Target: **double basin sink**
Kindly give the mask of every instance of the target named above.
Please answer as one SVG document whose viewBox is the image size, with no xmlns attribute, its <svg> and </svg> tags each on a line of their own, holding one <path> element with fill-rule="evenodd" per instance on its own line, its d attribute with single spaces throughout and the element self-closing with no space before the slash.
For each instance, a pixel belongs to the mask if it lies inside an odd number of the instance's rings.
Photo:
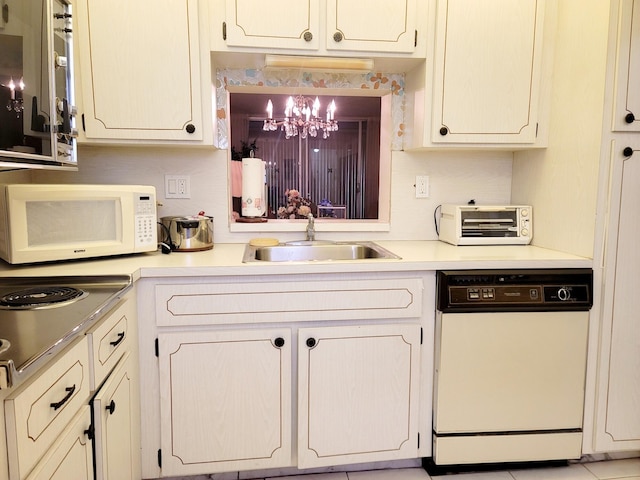
<svg viewBox="0 0 640 480">
<path fill-rule="evenodd" d="M 295 241 L 271 246 L 255 246 L 250 244 L 246 246 L 243 259 L 244 263 L 262 262 L 317 261 L 362 260 L 379 259 L 397 259 L 401 258 L 373 242 L 341 242 L 319 241 Z"/>
</svg>

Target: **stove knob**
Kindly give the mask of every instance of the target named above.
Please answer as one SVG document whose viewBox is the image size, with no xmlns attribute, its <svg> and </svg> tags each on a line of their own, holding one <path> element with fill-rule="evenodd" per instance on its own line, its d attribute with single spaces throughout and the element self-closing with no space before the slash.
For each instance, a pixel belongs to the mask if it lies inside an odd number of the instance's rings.
<svg viewBox="0 0 640 480">
<path fill-rule="evenodd" d="M 561 287 L 558 291 L 557 293 L 559 300 L 564 301 L 566 301 L 570 299 L 571 295 L 570 291 L 566 288 L 565 287 Z"/>
</svg>

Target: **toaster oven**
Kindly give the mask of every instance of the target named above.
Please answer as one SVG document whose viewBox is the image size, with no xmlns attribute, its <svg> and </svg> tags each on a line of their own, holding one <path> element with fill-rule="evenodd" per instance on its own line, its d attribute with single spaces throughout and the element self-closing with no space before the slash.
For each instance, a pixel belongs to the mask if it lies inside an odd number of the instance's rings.
<svg viewBox="0 0 640 480">
<path fill-rule="evenodd" d="M 446 204 L 441 206 L 441 211 L 439 227 L 439 240 L 456 245 L 525 245 L 530 243 L 533 235 L 532 224 L 532 207 L 523 205 L 493 206 L 467 205 L 454 205 Z"/>
</svg>

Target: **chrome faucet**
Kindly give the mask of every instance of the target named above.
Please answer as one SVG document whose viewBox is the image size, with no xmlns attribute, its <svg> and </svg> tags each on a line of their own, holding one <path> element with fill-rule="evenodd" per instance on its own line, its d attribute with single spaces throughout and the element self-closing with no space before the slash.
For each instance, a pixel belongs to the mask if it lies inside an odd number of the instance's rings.
<svg viewBox="0 0 640 480">
<path fill-rule="evenodd" d="M 314 241 L 315 239 L 315 233 L 314 218 L 312 213 L 308 213 L 308 223 L 306 229 L 306 240 L 309 241 Z"/>
</svg>

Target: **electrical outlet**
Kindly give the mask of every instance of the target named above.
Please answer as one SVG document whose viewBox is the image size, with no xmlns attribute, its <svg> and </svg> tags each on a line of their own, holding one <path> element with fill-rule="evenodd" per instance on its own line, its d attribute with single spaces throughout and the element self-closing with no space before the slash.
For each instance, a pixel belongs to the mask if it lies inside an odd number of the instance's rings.
<svg viewBox="0 0 640 480">
<path fill-rule="evenodd" d="M 420 176 L 416 176 L 415 189 L 416 187 L 416 198 L 429 198 L 429 176 L 422 176 L 418 175 Z"/>
<path fill-rule="evenodd" d="M 178 198 L 189 199 L 190 198 L 190 176 L 186 175 L 165 175 L 165 198 L 170 199 Z"/>
</svg>

